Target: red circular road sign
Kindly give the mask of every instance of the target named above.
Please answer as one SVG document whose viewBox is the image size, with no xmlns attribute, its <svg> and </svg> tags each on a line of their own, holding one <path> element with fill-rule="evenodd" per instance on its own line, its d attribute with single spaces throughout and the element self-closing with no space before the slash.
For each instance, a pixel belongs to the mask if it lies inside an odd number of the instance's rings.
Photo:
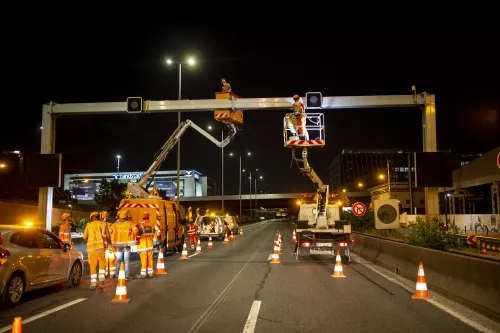
<svg viewBox="0 0 500 333">
<path fill-rule="evenodd" d="M 357 202 L 353 204 L 352 208 L 352 212 L 357 216 L 362 216 L 365 214 L 366 210 L 366 206 L 361 202 Z"/>
</svg>

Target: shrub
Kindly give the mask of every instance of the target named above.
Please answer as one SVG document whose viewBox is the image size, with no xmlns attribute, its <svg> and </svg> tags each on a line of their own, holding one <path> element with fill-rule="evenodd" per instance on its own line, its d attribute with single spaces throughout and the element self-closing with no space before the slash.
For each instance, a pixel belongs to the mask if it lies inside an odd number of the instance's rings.
<svg viewBox="0 0 500 333">
<path fill-rule="evenodd" d="M 411 230 L 409 237 L 409 244 L 433 249 L 438 250 L 447 250 L 447 241 L 445 233 L 442 229 L 440 220 L 436 217 L 427 217 L 423 219 L 418 217 L 416 223 L 410 223 L 409 229 Z"/>
</svg>

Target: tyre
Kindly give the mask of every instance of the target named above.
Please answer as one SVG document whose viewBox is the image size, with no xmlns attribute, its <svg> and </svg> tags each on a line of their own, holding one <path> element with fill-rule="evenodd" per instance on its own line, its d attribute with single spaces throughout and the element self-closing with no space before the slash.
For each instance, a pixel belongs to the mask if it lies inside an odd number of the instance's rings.
<svg viewBox="0 0 500 333">
<path fill-rule="evenodd" d="M 68 281 L 71 286 L 74 287 L 78 286 L 80 284 L 83 273 L 82 267 L 80 262 L 76 261 L 73 265 L 70 272 Z"/>
<path fill-rule="evenodd" d="M 24 294 L 25 288 L 25 282 L 24 275 L 20 272 L 15 272 L 9 279 L 5 287 L 3 294 L 3 302 L 5 306 L 10 307 L 18 305 L 21 301 Z"/>
</svg>

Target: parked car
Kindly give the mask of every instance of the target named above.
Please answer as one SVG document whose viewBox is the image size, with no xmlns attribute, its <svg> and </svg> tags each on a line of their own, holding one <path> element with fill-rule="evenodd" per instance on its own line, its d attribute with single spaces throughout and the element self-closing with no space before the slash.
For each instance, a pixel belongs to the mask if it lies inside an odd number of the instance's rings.
<svg viewBox="0 0 500 333">
<path fill-rule="evenodd" d="M 83 254 L 69 244 L 64 242 L 51 232 L 46 229 L 22 225 L 0 225 L 0 232 L 4 241 L 0 248 L 0 290 L 3 303 L 7 306 L 13 306 L 20 303 L 25 292 L 46 287 L 65 282 L 72 286 L 79 286 L 83 273 Z"/>
</svg>

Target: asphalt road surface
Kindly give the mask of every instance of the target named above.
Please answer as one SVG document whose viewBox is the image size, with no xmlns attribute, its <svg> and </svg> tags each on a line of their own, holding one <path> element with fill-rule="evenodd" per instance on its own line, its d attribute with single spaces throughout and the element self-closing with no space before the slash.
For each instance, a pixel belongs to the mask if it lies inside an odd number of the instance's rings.
<svg viewBox="0 0 500 333">
<path fill-rule="evenodd" d="M 8 332 L 15 316 L 22 316 L 24 332 L 109 332 L 130 333 L 153 332 L 245 332 L 325 332 L 435 332 L 446 333 L 490 331 L 451 314 L 445 309 L 427 301 L 410 299 L 411 292 L 389 278 L 377 273 L 373 267 L 354 256 L 352 261 L 343 265 L 346 278 L 331 278 L 336 260 L 333 256 L 318 256 L 296 261 L 293 253 L 294 245 L 291 241 L 293 225 L 287 222 L 267 221 L 244 227 L 244 236 L 239 236 L 228 245 L 214 240 L 214 250 L 206 250 L 207 242 L 202 242 L 203 253 L 196 255 L 191 251 L 189 260 L 179 260 L 180 255 L 170 255 L 165 258 L 168 275 L 158 276 L 153 279 L 126 281 L 130 304 L 111 304 L 116 288 L 116 280 L 107 281 L 103 292 L 89 290 L 88 266 L 82 284 L 76 288 L 55 287 L 27 294 L 24 303 L 14 308 L 0 310 L 0 332 Z M 284 244 L 279 264 L 271 264 L 269 259 L 278 228 L 282 234 Z M 132 261 L 132 275 L 138 274 L 140 266 L 135 255 Z"/>
</svg>

